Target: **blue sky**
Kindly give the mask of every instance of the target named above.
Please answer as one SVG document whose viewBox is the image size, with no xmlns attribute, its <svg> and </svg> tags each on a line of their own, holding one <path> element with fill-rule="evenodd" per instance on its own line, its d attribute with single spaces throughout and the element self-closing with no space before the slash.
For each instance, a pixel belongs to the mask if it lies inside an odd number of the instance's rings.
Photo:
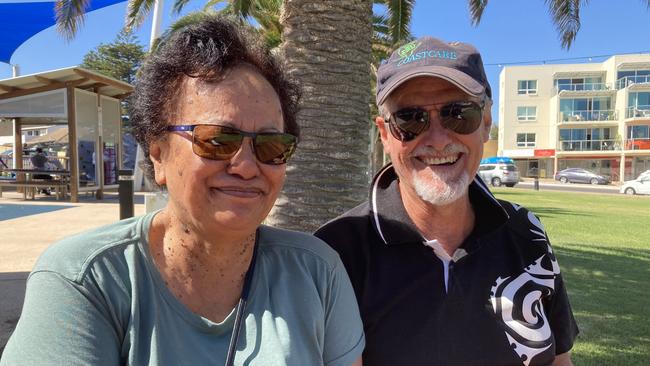
<svg viewBox="0 0 650 366">
<path fill-rule="evenodd" d="M 494 99 L 498 101 L 498 79 L 501 65 L 526 62 L 537 63 L 558 63 L 552 60 L 569 59 L 560 63 L 588 62 L 588 57 L 592 57 L 593 62 L 603 61 L 606 57 L 595 56 L 643 52 L 650 52 L 650 43 L 647 36 L 650 13 L 642 0 L 615 1 L 607 0 L 592 0 L 581 12 L 582 26 L 575 42 L 569 51 L 562 49 L 555 29 L 551 22 L 544 0 L 503 0 L 490 2 L 479 26 L 474 28 L 470 23 L 466 0 L 417 0 L 412 19 L 412 32 L 416 37 L 430 35 L 449 41 L 462 41 L 472 43 L 481 51 L 489 80 L 495 92 Z M 53 27 L 41 32 L 22 45 L 14 54 L 11 61 L 20 66 L 20 73 L 24 75 L 81 64 L 84 55 L 101 43 L 109 43 L 114 39 L 124 22 L 126 2 L 88 13 L 85 23 L 74 41 L 66 42 L 57 33 Z M 151 15 L 137 31 L 138 40 L 148 46 L 151 26 Z M 163 30 L 179 16 L 171 14 L 172 0 L 166 0 L 163 23 Z M 11 78 L 11 67 L 0 62 L 0 79 Z M 205 0 L 191 0 L 183 14 L 201 7 Z"/>
</svg>

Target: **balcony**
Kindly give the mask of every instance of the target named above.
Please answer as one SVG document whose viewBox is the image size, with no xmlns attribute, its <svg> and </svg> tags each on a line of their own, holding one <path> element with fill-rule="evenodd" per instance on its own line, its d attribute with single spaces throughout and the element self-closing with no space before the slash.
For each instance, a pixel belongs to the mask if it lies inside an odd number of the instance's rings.
<svg viewBox="0 0 650 366">
<path fill-rule="evenodd" d="M 605 83 L 577 83 L 575 84 L 559 84 L 555 86 L 552 93 L 553 95 L 557 94 L 584 95 L 591 95 L 600 92 L 600 93 L 614 91 L 611 84 Z"/>
<path fill-rule="evenodd" d="M 642 84 L 646 84 L 650 87 L 650 75 L 644 75 L 640 76 L 630 76 L 619 79 L 616 83 L 616 88 L 618 89 L 622 89 L 630 86 Z"/>
<path fill-rule="evenodd" d="M 626 118 L 627 118 L 650 119 L 650 105 L 640 105 L 636 106 L 634 106 L 626 108 Z"/>
<path fill-rule="evenodd" d="M 560 112 L 560 122 L 570 123 L 575 122 L 589 122 L 612 121 L 617 121 L 617 114 L 615 110 L 573 110 L 575 111 Z"/>
<path fill-rule="evenodd" d="M 625 142 L 625 149 L 628 150 L 650 150 L 650 138 L 635 138 L 633 139 L 627 139 Z"/>
<path fill-rule="evenodd" d="M 615 139 L 606 139 L 604 140 L 568 140 L 560 141 L 559 151 L 607 151 L 620 150 L 615 144 Z"/>
</svg>

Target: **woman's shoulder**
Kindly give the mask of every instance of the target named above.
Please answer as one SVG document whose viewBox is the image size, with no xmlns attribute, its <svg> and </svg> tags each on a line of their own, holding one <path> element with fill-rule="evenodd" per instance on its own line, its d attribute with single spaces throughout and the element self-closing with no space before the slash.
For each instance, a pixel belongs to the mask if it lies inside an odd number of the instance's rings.
<svg viewBox="0 0 650 366">
<path fill-rule="evenodd" d="M 281 252 L 285 254 L 300 258 L 310 257 L 314 260 L 322 261 L 332 268 L 339 265 L 340 261 L 339 255 L 328 245 L 320 239 L 308 233 L 301 232 L 261 225 L 260 228 L 260 242 L 261 248 L 272 251 Z"/>
<path fill-rule="evenodd" d="M 97 262 L 114 262 L 111 264 L 119 266 L 117 262 L 126 260 L 125 250 L 138 244 L 144 232 L 143 225 L 149 215 L 124 220 L 74 235 L 63 239 L 49 246 L 39 258 L 34 267 L 32 273 L 43 271 L 54 272 L 74 282 L 80 282 L 85 274 Z"/>
</svg>

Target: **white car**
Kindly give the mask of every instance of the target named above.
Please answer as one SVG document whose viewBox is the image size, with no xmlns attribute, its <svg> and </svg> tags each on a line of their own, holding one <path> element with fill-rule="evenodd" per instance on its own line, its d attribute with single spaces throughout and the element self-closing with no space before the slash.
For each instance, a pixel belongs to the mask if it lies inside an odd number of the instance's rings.
<svg viewBox="0 0 650 366">
<path fill-rule="evenodd" d="M 650 194 L 650 175 L 642 174 L 637 179 L 629 181 L 624 182 L 620 189 L 620 193 L 623 193 L 631 195 L 638 194 Z"/>
</svg>

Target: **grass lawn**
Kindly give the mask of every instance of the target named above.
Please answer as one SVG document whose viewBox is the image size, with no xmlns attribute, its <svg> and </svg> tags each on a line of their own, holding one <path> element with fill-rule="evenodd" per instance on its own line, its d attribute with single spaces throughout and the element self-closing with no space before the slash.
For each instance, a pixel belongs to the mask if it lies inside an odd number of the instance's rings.
<svg viewBox="0 0 650 366">
<path fill-rule="evenodd" d="M 572 305 L 580 330 L 580 335 L 573 349 L 573 361 L 576 366 L 593 365 L 650 366 L 650 197 L 603 194 L 558 192 L 511 188 L 493 188 L 496 197 L 523 205 L 539 216 L 546 229 L 561 267 Z"/>
</svg>

